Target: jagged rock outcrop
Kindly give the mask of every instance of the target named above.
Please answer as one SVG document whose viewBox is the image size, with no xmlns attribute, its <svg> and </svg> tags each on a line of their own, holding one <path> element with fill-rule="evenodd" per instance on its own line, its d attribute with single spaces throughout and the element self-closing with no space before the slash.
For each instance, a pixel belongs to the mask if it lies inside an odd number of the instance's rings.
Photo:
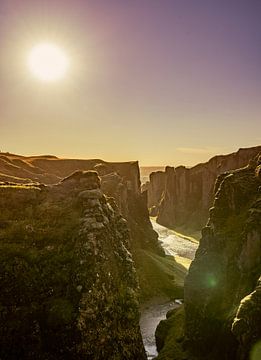
<svg viewBox="0 0 261 360">
<path fill-rule="evenodd" d="M 183 359 L 210 360 L 247 360 L 251 349 L 261 340 L 261 334 L 260 321 L 261 317 L 260 296 L 260 284 L 256 287 L 257 282 L 261 274 L 261 178 L 260 174 L 261 162 L 261 157 L 252 161 L 247 167 L 227 173 L 222 174 L 217 180 L 214 207 L 210 209 L 210 217 L 207 225 L 202 231 L 202 238 L 194 260 L 191 265 L 185 282 L 184 299 L 185 306 L 183 311 L 184 323 L 183 330 L 179 330 L 180 337 L 170 337 L 172 330 L 170 325 L 163 338 L 163 349 L 170 348 L 169 355 L 177 345 L 179 350 L 173 353 L 168 359 L 179 360 Z M 175 314 L 173 314 L 173 327 L 175 324 Z M 164 359 L 160 354 L 159 359 Z M 169 343 L 168 339 L 172 339 Z"/>
<path fill-rule="evenodd" d="M 157 236 L 153 230 L 149 220 L 149 215 L 147 209 L 146 196 L 141 194 L 140 183 L 140 174 L 138 161 L 117 163 L 111 163 L 96 159 L 85 160 L 73 159 L 61 159 L 54 156 L 33 156 L 29 157 L 6 153 L 0 153 L 0 181 L 11 181 L 15 183 L 27 183 L 38 182 L 46 184 L 55 184 L 68 176 L 78 170 L 82 171 L 93 170 L 97 171 L 102 180 L 102 189 L 106 195 L 114 198 L 121 213 L 127 220 L 132 234 L 132 244 L 134 249 L 138 247 L 148 247 L 152 248 L 156 251 L 161 252 L 158 247 Z"/>
<path fill-rule="evenodd" d="M 76 171 L 82 171 L 93 170 L 97 171 L 101 179 L 101 190 L 108 196 L 114 198 L 117 206 L 121 214 L 127 221 L 130 232 L 130 247 L 135 263 L 139 275 L 143 273 L 144 261 L 144 251 L 150 251 L 161 256 L 165 256 L 159 244 L 157 235 L 154 231 L 150 222 L 149 217 L 146 194 L 141 194 L 140 183 L 140 175 L 138 162 L 109 163 L 98 159 L 85 160 L 71 159 L 61 159 L 54 156 L 36 156 L 28 157 L 5 153 L 0 153 L 0 180 L 5 181 L 10 180 L 14 183 L 27 183 L 38 182 L 46 184 L 56 184 Z M 142 298 L 149 296 L 148 291 L 148 278 L 143 276 L 140 282 Z M 146 296 L 143 290 L 146 286 Z"/>
<path fill-rule="evenodd" d="M 147 191 L 148 203 L 148 207 L 150 211 L 154 211 L 153 207 L 157 208 L 161 200 L 163 193 L 165 189 L 165 179 L 166 175 L 164 171 L 155 171 L 157 172 L 152 172 L 149 176 L 149 181 L 142 185 L 142 191 Z"/>
<path fill-rule="evenodd" d="M 206 163 L 199 164 L 191 168 L 180 166 L 174 169 L 167 167 L 165 171 L 165 177 L 161 174 L 155 173 L 152 178 L 152 182 L 146 185 L 148 196 L 148 202 L 150 206 L 158 208 L 158 214 L 157 219 L 158 223 L 171 228 L 179 227 L 188 228 L 194 230 L 199 230 L 205 225 L 208 217 L 208 211 L 214 200 L 214 188 L 217 177 L 224 172 L 240 168 L 246 166 L 250 160 L 261 151 L 261 146 L 251 148 L 241 149 L 235 153 L 213 157 Z M 161 201 L 156 203 L 159 193 L 161 193 Z"/>
<path fill-rule="evenodd" d="M 33 360 L 86 359 L 101 360 L 105 359 L 120 360 L 146 359 L 140 333 L 137 294 L 138 287 L 135 270 L 130 252 L 130 236 L 126 221 L 120 214 L 114 200 L 105 196 L 100 187 L 100 180 L 96 172 L 82 172 L 78 171 L 54 186 L 1 184 L 0 189 L 0 316 L 1 320 L 0 333 L 0 356 L 2 360 L 20 359 Z"/>
</svg>

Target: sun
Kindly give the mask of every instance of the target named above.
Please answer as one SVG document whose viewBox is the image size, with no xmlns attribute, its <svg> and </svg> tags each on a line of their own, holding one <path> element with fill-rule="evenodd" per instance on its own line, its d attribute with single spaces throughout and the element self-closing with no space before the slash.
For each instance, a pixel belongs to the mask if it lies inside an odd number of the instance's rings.
<svg viewBox="0 0 261 360">
<path fill-rule="evenodd" d="M 56 81 L 65 77 L 67 71 L 69 66 L 69 59 L 65 52 L 58 46 L 54 44 L 50 43 L 41 43 L 34 46 L 29 53 L 28 58 L 28 66 L 32 74 L 41 81 L 48 82 Z"/>
</svg>

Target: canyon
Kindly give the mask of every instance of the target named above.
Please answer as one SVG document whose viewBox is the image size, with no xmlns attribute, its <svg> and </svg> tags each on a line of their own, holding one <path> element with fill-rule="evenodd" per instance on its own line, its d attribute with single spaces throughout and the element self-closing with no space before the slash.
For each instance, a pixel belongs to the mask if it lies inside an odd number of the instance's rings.
<svg viewBox="0 0 261 360">
<path fill-rule="evenodd" d="M 0 285 L 1 289 L 0 300 L 1 308 L 0 359 L 122 359 L 146 359 L 139 328 L 138 284 L 135 270 L 129 248 L 130 238 L 126 220 L 122 217 L 114 201 L 104 196 L 97 172 L 91 171 L 77 171 L 54 186 L 1 184 L 0 188 L 1 228 L 0 232 L 1 246 Z"/>
<path fill-rule="evenodd" d="M 212 158 L 207 162 L 196 165 L 190 168 L 184 166 L 174 167 L 167 166 L 164 171 L 151 172 L 149 181 L 143 185 L 143 191 L 147 193 L 148 201 L 148 207 L 152 216 L 156 216 L 158 223 L 167 227 L 193 233 L 200 230 L 206 224 L 208 217 L 208 209 L 212 206 L 214 199 L 214 188 L 217 177 L 224 172 L 240 168 L 244 166 L 261 151 L 261 145 L 256 147 L 239 149 L 237 152 L 226 155 L 219 155 Z"/>
<path fill-rule="evenodd" d="M 143 331 L 148 347 L 154 348 L 153 336 L 148 324 L 161 320 L 168 308 L 167 319 L 160 322 L 156 330 L 157 360 L 247 360 L 250 353 L 257 353 L 261 334 L 260 324 L 261 226 L 260 218 L 261 160 L 261 146 L 240 150 L 236 153 L 214 157 L 207 162 L 188 169 L 184 167 L 172 168 L 150 174 L 150 181 L 141 186 L 139 162 L 111 163 L 96 159 L 89 160 L 63 159 L 47 155 L 29 157 L 0 152 L 0 286 L 2 290 L 0 296 L 0 359 L 23 359 L 56 360 L 68 358 L 78 359 L 145 360 L 146 356 L 139 325 L 140 303 L 146 327 Z M 172 230 L 180 227 L 203 231 L 199 243 Z M 145 303 L 161 299 L 161 303 L 143 309 Z M 182 300 L 177 303 L 172 301 L 177 298 Z"/>
<path fill-rule="evenodd" d="M 107 197 L 113 197 L 122 215 L 127 221 L 131 235 L 130 248 L 138 259 L 140 249 L 146 250 L 149 249 L 160 255 L 163 254 L 159 246 L 156 233 L 152 229 L 146 204 L 146 196 L 140 192 L 140 175 L 138 162 L 113 163 L 109 163 L 99 159 L 82 160 L 76 159 L 61 159 L 54 156 L 37 156 L 27 157 L 19 155 L 4 153 L 0 153 L 0 180 L 5 184 L 43 184 L 51 186 L 58 183 L 78 170 L 85 171 L 92 170 L 97 172 L 101 179 L 101 188 Z"/>
<path fill-rule="evenodd" d="M 260 353 L 261 327 L 260 288 L 261 262 L 261 200 L 260 196 L 261 184 L 261 157 L 256 156 L 246 167 L 222 174 L 218 177 L 215 188 L 215 199 L 213 207 L 209 210 L 209 219 L 202 231 L 202 237 L 195 258 L 192 263 L 185 281 L 184 294 L 184 305 L 168 313 L 167 320 L 162 321 L 157 328 L 156 335 L 159 355 L 156 359 L 189 360 L 215 360 L 219 359 L 230 360 L 246 360 L 250 358 L 257 360 Z"/>
<path fill-rule="evenodd" d="M 2 290 L 0 300 L 1 312 L 0 359 L 62 359 L 66 358 L 113 359 L 145 359 L 145 353 L 139 328 L 139 303 L 156 296 L 173 297 L 183 293 L 183 282 L 176 282 L 176 263 L 174 259 L 167 259 L 150 222 L 145 196 L 141 193 L 138 162 L 112 163 L 96 160 L 59 159 L 53 156 L 41 156 L 27 157 L 5 153 L 0 153 L 0 182 L 0 243 L 1 249 L 0 286 Z"/>
</svg>

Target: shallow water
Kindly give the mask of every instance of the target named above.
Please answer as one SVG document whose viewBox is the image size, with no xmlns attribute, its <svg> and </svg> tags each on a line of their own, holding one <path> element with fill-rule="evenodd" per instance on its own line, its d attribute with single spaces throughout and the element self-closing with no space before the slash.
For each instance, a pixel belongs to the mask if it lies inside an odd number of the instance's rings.
<svg viewBox="0 0 261 360">
<path fill-rule="evenodd" d="M 174 308 L 180 306 L 173 302 L 157 303 L 157 301 L 161 301 L 156 299 L 153 305 L 151 302 L 146 305 L 142 306 L 141 311 L 140 325 L 144 346 L 149 360 L 154 358 L 157 354 L 155 339 L 155 334 L 156 328 L 160 321 L 166 318 L 166 313 L 170 310 Z"/>
<path fill-rule="evenodd" d="M 161 242 L 162 247 L 167 255 L 171 255 L 173 256 L 177 255 L 189 259 L 194 259 L 195 253 L 197 249 L 198 244 L 187 239 L 177 235 L 174 231 L 167 228 L 156 223 L 155 219 L 150 219 L 154 230 L 158 233 L 159 237 L 159 241 Z"/>
<path fill-rule="evenodd" d="M 170 310 L 179 306 L 179 305 L 174 302 L 165 302 L 160 299 L 155 299 L 142 306 L 141 311 L 140 325 L 144 346 L 147 353 L 147 358 L 150 360 L 157 356 L 155 337 L 156 328 L 160 321 L 166 318 L 166 313 Z M 190 260 L 194 259 L 195 254 L 198 244 L 175 234 L 175 232 L 167 228 L 156 223 L 155 219 L 151 219 L 154 230 L 158 233 L 162 248 L 164 249 L 166 255 L 179 256 Z"/>
</svg>

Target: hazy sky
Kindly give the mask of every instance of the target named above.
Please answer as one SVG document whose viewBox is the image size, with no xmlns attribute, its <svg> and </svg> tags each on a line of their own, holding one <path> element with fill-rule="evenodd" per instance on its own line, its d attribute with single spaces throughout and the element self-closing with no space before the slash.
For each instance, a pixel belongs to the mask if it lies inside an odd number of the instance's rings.
<svg viewBox="0 0 261 360">
<path fill-rule="evenodd" d="M 99 158 L 110 161 L 139 160 L 142 165 L 190 165 L 206 160 L 215 154 L 234 151 L 241 147 L 261 144 L 261 123 L 260 119 L 261 97 L 261 0 L 74 0 L 68 1 L 0 0 L 0 150 L 23 154 L 53 154 L 66 157 Z M 31 48 L 42 41 L 53 42 L 63 49 L 70 59 L 70 66 L 65 78 L 53 83 L 44 83 L 33 77 L 28 68 L 26 61 Z"/>
</svg>

